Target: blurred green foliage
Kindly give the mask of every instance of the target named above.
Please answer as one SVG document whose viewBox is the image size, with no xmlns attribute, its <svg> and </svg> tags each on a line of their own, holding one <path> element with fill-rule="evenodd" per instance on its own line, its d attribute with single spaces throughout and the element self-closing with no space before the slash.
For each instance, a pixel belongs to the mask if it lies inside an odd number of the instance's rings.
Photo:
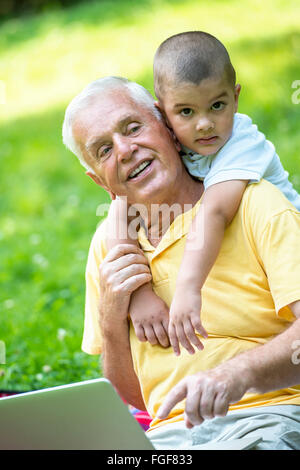
<svg viewBox="0 0 300 470">
<path fill-rule="evenodd" d="M 66 7 L 73 5 L 83 0 L 2 0 L 0 4 L 0 17 L 1 21 L 16 17 L 21 17 L 38 14 L 38 13 Z"/>
<path fill-rule="evenodd" d="M 0 339 L 6 344 L 6 364 L 0 365 L 0 389 L 28 390 L 93 378 L 99 376 L 98 357 L 89 357 L 80 350 L 82 337 L 85 287 L 84 276 L 88 246 L 100 218 L 95 215 L 99 203 L 109 202 L 108 196 L 87 177 L 76 159 L 61 144 L 61 127 L 67 102 L 90 81 L 102 75 L 124 75 L 139 82 L 152 91 L 152 58 L 160 42 L 174 33 L 194 29 L 209 31 L 223 41 L 229 50 L 242 88 L 239 111 L 247 113 L 275 145 L 283 163 L 296 187 L 300 191 L 300 162 L 299 105 L 292 102 L 292 83 L 300 78 L 300 36 L 298 28 L 300 5 L 294 0 L 239 1 L 235 0 L 206 2 L 187 0 L 117 0 L 113 1 L 89 1 L 32 15 L 8 19 L 0 24 L 0 58 L 1 62 L 0 87 L 0 215 Z"/>
</svg>

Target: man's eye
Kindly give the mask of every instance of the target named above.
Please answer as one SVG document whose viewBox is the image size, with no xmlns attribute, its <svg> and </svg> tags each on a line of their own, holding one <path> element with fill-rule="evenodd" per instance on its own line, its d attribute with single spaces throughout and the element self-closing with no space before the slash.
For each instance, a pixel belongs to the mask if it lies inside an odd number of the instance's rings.
<svg viewBox="0 0 300 470">
<path fill-rule="evenodd" d="M 98 154 L 100 158 L 103 157 L 104 157 L 108 156 L 111 150 L 111 146 L 104 146 L 100 148 Z"/>
<path fill-rule="evenodd" d="M 219 102 L 214 103 L 211 108 L 214 110 L 218 110 L 217 111 L 224 109 L 225 105 L 226 104 L 220 101 L 217 101 Z"/>
<path fill-rule="evenodd" d="M 193 110 L 190 108 L 183 108 L 180 112 L 181 115 L 185 117 L 191 116 L 193 114 Z"/>
<path fill-rule="evenodd" d="M 138 124 L 134 124 L 136 125 L 129 126 L 127 130 L 128 134 L 134 134 L 140 130 L 141 126 Z"/>
</svg>

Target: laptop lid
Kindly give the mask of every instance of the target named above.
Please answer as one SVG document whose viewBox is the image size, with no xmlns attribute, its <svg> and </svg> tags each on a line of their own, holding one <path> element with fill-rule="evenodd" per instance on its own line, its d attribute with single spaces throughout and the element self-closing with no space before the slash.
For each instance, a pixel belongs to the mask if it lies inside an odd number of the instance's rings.
<svg viewBox="0 0 300 470">
<path fill-rule="evenodd" d="M 101 378 L 17 395 L 0 399 L 0 449 L 64 450 L 78 449 L 83 450 L 93 449 L 120 450 L 153 450 L 154 447 L 108 380 Z"/>
</svg>

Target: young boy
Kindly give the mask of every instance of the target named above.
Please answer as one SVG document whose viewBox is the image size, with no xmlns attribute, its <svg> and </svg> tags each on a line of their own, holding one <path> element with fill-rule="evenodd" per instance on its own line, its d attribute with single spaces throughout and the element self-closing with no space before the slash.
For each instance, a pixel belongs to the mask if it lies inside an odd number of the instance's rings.
<svg viewBox="0 0 300 470">
<path fill-rule="evenodd" d="M 190 174 L 203 181 L 205 190 L 200 207 L 187 237 L 185 250 L 168 319 L 166 306 L 153 292 L 150 285 L 143 286 L 132 295 L 130 313 L 138 338 L 143 341 L 148 340 L 153 344 L 159 342 L 164 346 L 168 346 L 167 332 L 176 356 L 180 354 L 180 343 L 191 355 L 195 352 L 193 345 L 200 350 L 204 347 L 195 331 L 204 337 L 208 336 L 200 321 L 201 301 L 201 289 L 218 255 L 222 242 L 225 229 L 231 222 L 237 211 L 246 186 L 250 183 L 259 182 L 263 177 L 277 186 L 295 206 L 300 211 L 300 197 L 288 180 L 288 175 L 283 168 L 273 146 L 256 128 L 249 117 L 237 113 L 239 95 L 241 87 L 236 82 L 235 72 L 225 47 L 215 37 L 203 32 L 196 31 L 178 34 L 169 38 L 161 44 L 156 53 L 154 61 L 154 78 L 155 92 L 158 99 L 157 106 L 165 117 L 167 125 L 172 129 L 183 149 L 182 159 Z M 113 247 L 108 240 L 108 247 Z"/>
</svg>

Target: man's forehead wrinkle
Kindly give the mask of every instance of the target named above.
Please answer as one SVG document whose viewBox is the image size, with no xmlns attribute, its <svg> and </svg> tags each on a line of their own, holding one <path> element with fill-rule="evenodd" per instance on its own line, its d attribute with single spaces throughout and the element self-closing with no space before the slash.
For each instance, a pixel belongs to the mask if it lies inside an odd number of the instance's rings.
<svg viewBox="0 0 300 470">
<path fill-rule="evenodd" d="M 102 141 L 109 140 L 111 137 L 111 133 L 122 130 L 125 125 L 133 120 L 139 119 L 137 113 L 126 113 L 115 119 L 115 122 L 113 122 L 113 117 L 110 122 L 109 129 L 103 129 L 103 131 L 99 130 L 100 131 L 95 133 L 98 135 L 93 135 L 87 139 L 85 146 L 89 150 L 98 143 Z M 109 119 L 110 121 L 110 116 Z"/>
<path fill-rule="evenodd" d="M 140 106 L 140 103 L 135 102 L 130 95 L 122 90 L 112 90 L 105 96 L 96 96 L 93 101 L 89 101 L 86 106 L 79 111 L 74 121 L 74 130 L 76 126 L 76 133 L 85 150 L 91 152 L 94 148 L 102 142 L 110 142 L 114 132 L 119 131 L 131 121 L 136 121 L 140 122 L 145 120 L 148 109 Z"/>
<path fill-rule="evenodd" d="M 85 144 L 85 147 L 87 151 L 89 151 L 102 139 L 99 137 L 95 139 L 94 138 L 92 139 L 88 139 Z"/>
</svg>

